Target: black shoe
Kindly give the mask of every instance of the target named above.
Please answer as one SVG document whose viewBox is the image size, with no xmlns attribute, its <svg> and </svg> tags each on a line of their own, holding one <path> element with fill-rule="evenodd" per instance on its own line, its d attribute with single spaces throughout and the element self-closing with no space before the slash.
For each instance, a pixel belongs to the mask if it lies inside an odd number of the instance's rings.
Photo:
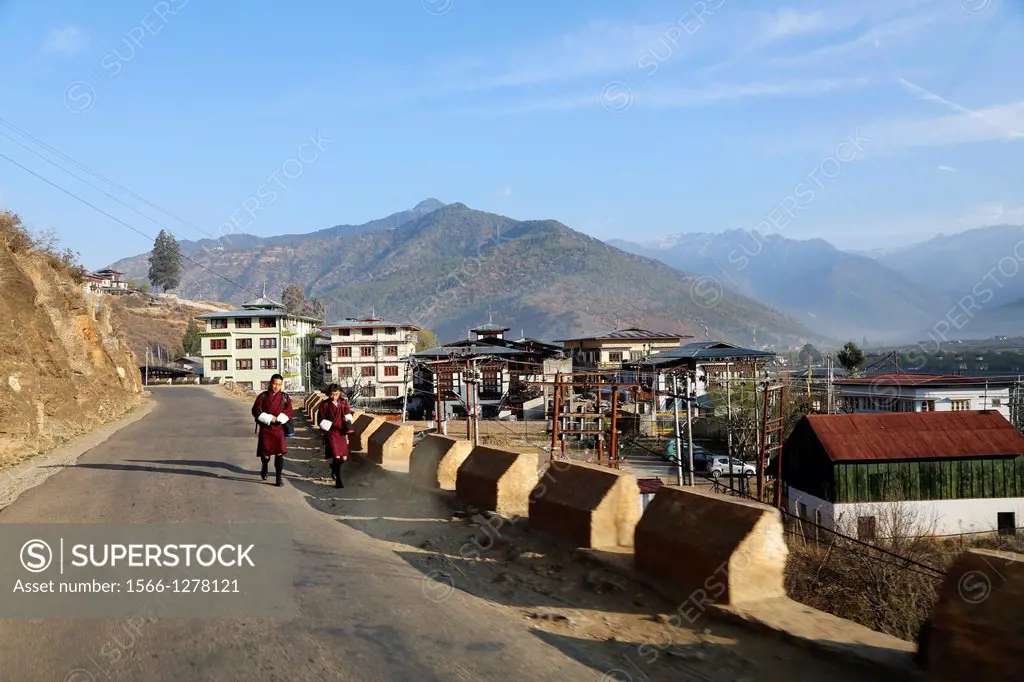
<svg viewBox="0 0 1024 682">
<path fill-rule="evenodd" d="M 283 487 L 283 484 L 282 479 L 280 474 L 276 477 L 276 481 L 275 486 L 278 487 Z"/>
<path fill-rule="evenodd" d="M 335 484 L 335 488 L 338 489 L 344 488 L 344 486 L 342 481 L 339 477 L 339 479 L 337 479 Z"/>
<path fill-rule="evenodd" d="M 268 476 L 268 468 L 267 463 L 264 463 L 261 470 L 261 476 L 262 480 L 267 480 Z"/>
</svg>

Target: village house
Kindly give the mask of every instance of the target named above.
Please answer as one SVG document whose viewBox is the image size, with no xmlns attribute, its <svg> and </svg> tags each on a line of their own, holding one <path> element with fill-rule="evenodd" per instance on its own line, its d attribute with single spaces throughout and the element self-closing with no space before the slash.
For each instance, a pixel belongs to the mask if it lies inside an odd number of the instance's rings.
<svg viewBox="0 0 1024 682">
<path fill-rule="evenodd" d="M 109 268 L 86 274 L 83 279 L 82 286 L 87 292 L 94 293 L 125 293 L 130 291 L 128 282 L 123 279 L 124 272 L 114 270 Z"/>
<path fill-rule="evenodd" d="M 624 329 L 617 329 L 559 341 L 566 352 L 572 357 L 575 364 L 583 369 L 620 369 L 623 364 L 638 360 L 657 353 L 679 347 L 683 340 L 694 337 L 688 335 L 660 332 L 631 327 Z"/>
<path fill-rule="evenodd" d="M 742 347 L 721 341 L 701 341 L 690 343 L 652 355 L 637 362 L 630 363 L 627 367 L 642 375 L 646 375 L 657 374 L 659 378 L 658 391 L 665 391 L 669 388 L 665 379 L 665 374 L 671 372 L 685 373 L 694 378 L 693 393 L 698 398 L 712 390 L 726 387 L 726 382 L 761 377 L 766 366 L 778 357 L 773 352 Z"/>
<path fill-rule="evenodd" d="M 442 408 L 445 418 L 466 415 L 465 403 L 467 397 L 466 376 L 471 375 L 479 378 L 478 398 L 482 418 L 515 418 L 544 419 L 546 412 L 545 392 L 539 387 L 526 382 L 543 380 L 546 372 L 571 371 L 571 362 L 560 361 L 564 350 L 557 345 L 524 336 L 518 340 L 505 339 L 508 328 L 490 322 L 469 330 L 472 338 L 452 342 L 416 353 L 412 356 L 421 369 L 417 372 L 415 388 L 424 412 L 436 412 L 437 381 L 440 385 Z"/>
<path fill-rule="evenodd" d="M 816 415 L 804 416 L 784 443 L 781 455 L 783 489 L 789 510 L 808 523 L 805 532 L 818 533 L 823 527 L 866 540 L 887 537 L 989 533 L 1014 533 L 1024 519 L 1024 437 L 996 410 L 979 411 Z"/>
<path fill-rule="evenodd" d="M 267 389 L 272 374 L 279 373 L 284 377 L 284 391 L 303 392 L 307 389 L 306 364 L 312 357 L 312 339 L 321 320 L 306 316 L 288 314 L 283 305 L 264 296 L 243 305 L 241 309 L 203 314 L 195 318 L 206 325 L 200 334 L 204 378 L 218 382 L 232 381 L 245 388 L 258 391 Z"/>
<path fill-rule="evenodd" d="M 323 357 L 324 367 L 324 383 L 338 383 L 358 404 L 405 397 L 412 387 L 412 378 L 409 371 L 407 359 L 415 350 L 421 329 L 417 325 L 387 321 L 375 316 L 351 318 L 323 326 L 317 343 L 325 346 Z"/>
<path fill-rule="evenodd" d="M 860 378 L 847 378 L 834 381 L 838 395 L 840 411 L 851 413 L 907 412 L 994 410 L 1010 420 L 1010 393 L 1015 381 L 995 378 L 917 374 L 885 374 Z"/>
</svg>

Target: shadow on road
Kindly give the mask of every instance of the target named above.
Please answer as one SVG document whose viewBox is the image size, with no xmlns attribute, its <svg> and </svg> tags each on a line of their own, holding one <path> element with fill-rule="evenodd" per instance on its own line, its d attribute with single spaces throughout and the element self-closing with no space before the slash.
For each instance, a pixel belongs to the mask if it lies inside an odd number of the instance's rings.
<svg viewBox="0 0 1024 682">
<path fill-rule="evenodd" d="M 169 467 L 148 466 L 121 464 L 97 463 L 79 463 L 72 465 L 56 465 L 47 468 L 80 469 L 90 469 L 112 471 L 132 471 L 152 473 L 165 473 L 210 478 L 216 478 L 221 480 L 267 484 L 273 481 L 260 481 L 258 470 L 251 472 L 236 468 L 238 473 L 248 473 L 253 474 L 254 478 L 244 478 L 233 476 L 227 476 L 210 471 L 195 469 L 185 469 Z M 177 463 L 176 459 L 166 461 Z"/>
</svg>

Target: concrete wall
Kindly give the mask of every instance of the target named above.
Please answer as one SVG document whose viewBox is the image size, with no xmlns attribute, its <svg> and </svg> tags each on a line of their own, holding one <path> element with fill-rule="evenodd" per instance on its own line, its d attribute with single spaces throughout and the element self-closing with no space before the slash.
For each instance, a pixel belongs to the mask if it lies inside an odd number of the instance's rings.
<svg viewBox="0 0 1024 682">
<path fill-rule="evenodd" d="M 384 419 L 363 412 L 359 417 L 354 420 L 351 431 L 348 436 L 350 451 L 358 451 L 365 452 L 368 446 L 369 439 L 378 428 L 385 423 Z"/>
<path fill-rule="evenodd" d="M 410 464 L 410 457 L 413 447 L 413 428 L 389 421 L 385 421 L 369 436 L 367 451 L 369 460 L 385 468 L 401 471 L 408 471 Z"/>
<path fill-rule="evenodd" d="M 531 526 L 573 542 L 577 546 L 590 548 L 631 547 L 640 512 L 637 503 L 639 488 L 635 477 L 609 468 L 591 464 L 559 461 L 551 464 L 531 494 L 529 517 Z"/>
<path fill-rule="evenodd" d="M 473 443 L 467 440 L 456 439 L 434 434 L 429 434 L 412 449 L 410 461 L 410 475 L 417 484 L 455 492 L 456 488 L 458 470 L 473 449 Z"/>
<path fill-rule="evenodd" d="M 778 510 L 760 503 L 672 486 L 662 486 L 646 509 L 636 529 L 635 540 L 635 564 L 637 569 L 678 589 L 680 597 L 690 599 L 694 593 L 703 593 L 702 598 L 720 605 L 731 605 L 785 596 L 784 573 L 788 552 L 784 539 L 781 515 Z"/>
<path fill-rule="evenodd" d="M 308 420 L 312 423 L 316 424 L 316 415 L 320 405 L 326 398 L 325 394 L 317 393 L 310 394 L 306 408 Z"/>
<path fill-rule="evenodd" d="M 815 521 L 815 510 L 820 511 L 820 523 L 827 528 L 855 536 L 857 532 L 857 519 L 861 516 L 875 516 L 878 537 L 887 537 L 893 534 L 890 530 L 894 525 L 898 526 L 898 535 L 905 535 L 911 531 L 922 535 L 941 535 L 985 533 L 997 530 L 997 513 L 1010 512 L 1016 515 L 1015 527 L 1024 526 L 1024 498 L 998 498 L 834 504 L 790 487 L 788 509 L 799 516 L 803 504 L 807 512 L 805 520 Z"/>
<path fill-rule="evenodd" d="M 483 446 L 475 446 L 460 468 L 457 475 L 456 492 L 458 498 L 483 509 L 494 511 L 503 516 L 528 516 L 531 494 L 539 481 L 539 454 L 495 449 Z"/>
<path fill-rule="evenodd" d="M 968 680 L 995 682 L 1024 680 L 1024 561 L 1024 555 L 990 550 L 969 550 L 960 556 L 948 571 L 935 608 L 923 630 L 918 658 L 931 677 L 942 682 Z"/>
</svg>

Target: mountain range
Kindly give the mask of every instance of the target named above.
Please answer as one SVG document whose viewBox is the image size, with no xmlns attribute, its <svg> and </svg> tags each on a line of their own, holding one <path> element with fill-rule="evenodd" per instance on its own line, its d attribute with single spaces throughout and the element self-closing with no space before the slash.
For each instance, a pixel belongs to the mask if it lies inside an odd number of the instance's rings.
<svg viewBox="0 0 1024 682">
<path fill-rule="evenodd" d="M 818 333 L 832 337 L 894 342 L 916 341 L 931 337 L 978 338 L 1001 334 L 1012 335 L 1024 332 L 1024 273 L 1018 273 L 1024 258 L 1024 226 L 1000 225 L 975 229 L 953 235 L 941 235 L 910 246 L 856 252 L 839 250 L 822 239 L 798 240 L 737 230 L 714 234 L 692 233 L 665 236 L 643 243 L 613 240 L 608 243 L 626 251 L 655 258 L 675 268 L 701 276 L 716 277 L 725 287 L 769 304 L 790 315 Z"/>
<path fill-rule="evenodd" d="M 292 282 L 325 303 L 329 319 L 370 314 L 432 328 L 442 340 L 464 338 L 469 328 L 492 319 L 518 331 L 553 340 L 619 327 L 632 326 L 726 340 L 742 344 L 785 348 L 830 337 L 809 331 L 804 324 L 756 300 L 641 255 L 628 253 L 552 220 L 523 221 L 429 198 L 411 209 L 360 225 L 339 225 L 315 232 L 263 238 L 251 235 L 231 235 L 220 240 L 181 241 L 182 253 L 202 266 L 186 263 L 178 293 L 186 298 L 241 303 L 262 294 L 277 295 Z M 111 264 L 132 279 L 146 280 L 148 253 Z"/>
</svg>

